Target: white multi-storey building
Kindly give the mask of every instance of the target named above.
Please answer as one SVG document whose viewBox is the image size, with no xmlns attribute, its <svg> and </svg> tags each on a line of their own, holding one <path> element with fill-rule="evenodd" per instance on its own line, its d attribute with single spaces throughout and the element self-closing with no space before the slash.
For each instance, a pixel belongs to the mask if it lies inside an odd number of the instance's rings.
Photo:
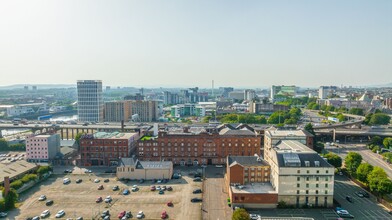
<svg viewBox="0 0 392 220">
<path fill-rule="evenodd" d="M 104 116 L 103 112 L 104 106 L 102 94 L 102 80 L 78 80 L 77 83 L 78 105 L 78 115 L 79 121 L 95 122 L 102 121 Z"/>
</svg>

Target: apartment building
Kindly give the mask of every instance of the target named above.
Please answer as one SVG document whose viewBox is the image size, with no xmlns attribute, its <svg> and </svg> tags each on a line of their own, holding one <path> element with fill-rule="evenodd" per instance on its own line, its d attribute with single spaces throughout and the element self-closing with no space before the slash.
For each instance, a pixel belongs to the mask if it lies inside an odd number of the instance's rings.
<svg viewBox="0 0 392 220">
<path fill-rule="evenodd" d="M 228 189 L 230 200 L 233 207 L 239 206 L 247 208 L 276 208 L 278 201 L 278 193 L 273 188 L 270 182 L 270 167 L 268 163 L 256 154 L 255 156 L 228 156 L 227 159 L 226 170 L 227 168 L 226 177 L 226 185 Z"/>
<path fill-rule="evenodd" d="M 127 101 L 123 100 L 125 101 L 119 101 L 105 102 L 105 106 L 104 110 L 105 114 L 104 120 L 110 122 L 121 122 L 122 120 L 127 121 L 131 118 L 132 114 L 131 109 L 131 101 Z"/>
<path fill-rule="evenodd" d="M 134 152 L 136 148 L 135 144 L 139 137 L 139 133 L 122 133 L 116 132 L 110 133 L 102 132 L 98 132 L 93 134 L 86 134 L 81 137 L 80 140 L 81 164 L 84 166 L 117 166 L 119 158 L 130 157 Z"/>
<path fill-rule="evenodd" d="M 157 137 L 142 138 L 138 141 L 137 152 L 139 159 L 143 161 L 171 161 L 175 164 L 184 165 L 213 164 L 226 164 L 226 156 L 250 156 L 256 154 L 260 155 L 261 140 L 258 134 L 251 130 L 245 129 L 238 130 L 227 127 L 208 129 L 201 127 L 184 127 L 182 128 L 172 128 L 165 130 L 160 130 Z"/>
<path fill-rule="evenodd" d="M 59 156 L 60 150 L 60 135 L 58 134 L 54 134 L 52 135 L 40 135 L 34 136 L 34 135 L 26 138 L 26 151 L 27 161 L 32 162 L 48 162 L 53 159 L 57 156 Z"/>
<path fill-rule="evenodd" d="M 132 115 L 138 115 L 137 121 L 144 122 L 153 122 L 158 120 L 159 116 L 158 101 L 143 101 L 133 100 L 135 101 L 131 101 L 131 111 Z"/>
</svg>

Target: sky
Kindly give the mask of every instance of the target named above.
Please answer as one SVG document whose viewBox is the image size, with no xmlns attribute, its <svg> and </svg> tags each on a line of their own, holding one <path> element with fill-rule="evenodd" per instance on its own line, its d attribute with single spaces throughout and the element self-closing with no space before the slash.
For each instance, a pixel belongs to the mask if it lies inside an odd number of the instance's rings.
<svg viewBox="0 0 392 220">
<path fill-rule="evenodd" d="M 285 1 L 275 0 L 268 1 L 256 0 L 196 0 L 128 1 L 72 0 L 38 1 L 0 0 L 0 86 L 19 84 L 76 84 L 76 80 L 91 79 L 101 79 L 104 85 L 146 87 L 179 87 L 196 86 L 210 88 L 213 80 L 216 88 L 225 86 L 259 88 L 274 85 L 295 85 L 303 87 L 317 87 L 321 85 L 346 85 L 359 86 L 392 83 L 392 1 L 332 0 Z"/>
</svg>

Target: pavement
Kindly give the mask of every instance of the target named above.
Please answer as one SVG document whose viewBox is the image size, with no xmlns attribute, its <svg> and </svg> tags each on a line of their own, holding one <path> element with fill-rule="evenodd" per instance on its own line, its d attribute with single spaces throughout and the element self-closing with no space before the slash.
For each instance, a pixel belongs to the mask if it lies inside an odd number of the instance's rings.
<svg viewBox="0 0 392 220">
<path fill-rule="evenodd" d="M 372 152 L 371 150 L 367 149 L 365 145 L 349 144 L 339 144 L 338 148 L 327 149 L 339 155 L 344 161 L 344 159 L 350 151 L 351 152 L 355 152 L 359 153 L 362 157 L 364 161 L 374 166 L 376 166 L 380 167 L 385 170 L 385 171 L 391 180 L 392 178 L 392 165 L 383 160 L 381 155 Z"/>
</svg>

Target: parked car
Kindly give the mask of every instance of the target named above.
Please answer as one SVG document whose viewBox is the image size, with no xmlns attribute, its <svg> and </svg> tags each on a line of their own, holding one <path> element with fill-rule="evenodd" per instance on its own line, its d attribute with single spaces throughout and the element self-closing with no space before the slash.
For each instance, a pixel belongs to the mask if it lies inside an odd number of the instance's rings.
<svg viewBox="0 0 392 220">
<path fill-rule="evenodd" d="M 123 191 L 123 195 L 128 195 L 130 193 L 129 189 L 124 189 Z"/>
<path fill-rule="evenodd" d="M 38 200 L 39 201 L 43 201 L 47 199 L 45 195 L 41 195 Z"/>
<path fill-rule="evenodd" d="M 0 218 L 4 218 L 7 217 L 8 213 L 4 212 L 0 212 Z"/>
<path fill-rule="evenodd" d="M 82 181 L 82 179 L 78 179 L 77 178 L 76 183 L 81 183 Z"/>
<path fill-rule="evenodd" d="M 250 219 L 253 220 L 258 220 L 259 219 L 259 215 L 255 214 L 249 214 Z M 260 215 L 260 217 L 261 217 L 261 216 Z"/>
<path fill-rule="evenodd" d="M 150 189 L 151 191 L 155 191 L 156 189 L 156 187 L 155 186 L 151 186 Z"/>
<path fill-rule="evenodd" d="M 45 210 L 41 213 L 40 217 L 43 218 L 45 218 L 49 216 L 50 215 L 50 211 L 49 210 Z"/>
<path fill-rule="evenodd" d="M 65 215 L 65 211 L 64 210 L 60 210 L 60 212 L 59 210 L 55 216 L 56 218 L 60 218 L 64 216 Z"/>
<path fill-rule="evenodd" d="M 168 216 L 166 211 L 162 211 L 161 215 L 161 219 L 166 219 Z"/>
<path fill-rule="evenodd" d="M 167 206 L 172 207 L 174 206 L 172 202 L 173 201 L 169 201 L 168 203 L 167 201 Z"/>
<path fill-rule="evenodd" d="M 144 218 L 144 214 L 143 211 L 139 211 L 136 217 L 139 219 Z"/>
<path fill-rule="evenodd" d="M 105 183 L 109 182 L 109 179 L 105 179 L 104 181 Z"/>
<path fill-rule="evenodd" d="M 193 191 L 193 195 L 194 194 L 202 193 L 202 190 L 201 189 L 197 189 Z"/>
<path fill-rule="evenodd" d="M 99 185 L 97 189 L 99 190 L 103 190 L 104 188 L 104 186 L 103 185 Z"/>
<path fill-rule="evenodd" d="M 346 218 L 354 218 L 354 216 L 348 213 L 342 213 L 337 215 L 341 216 L 339 217 Z"/>
<path fill-rule="evenodd" d="M 132 214 L 131 211 L 127 211 L 129 212 L 126 212 L 125 217 L 128 218 L 132 218 Z"/>
<path fill-rule="evenodd" d="M 117 185 L 113 187 L 112 190 L 115 191 L 119 190 L 119 186 Z"/>
<path fill-rule="evenodd" d="M 126 211 L 123 211 L 118 214 L 118 218 L 120 219 L 124 217 L 126 213 Z"/>
<path fill-rule="evenodd" d="M 202 182 L 202 179 L 199 177 L 197 177 L 192 180 L 195 182 Z"/>
<path fill-rule="evenodd" d="M 110 216 L 110 214 L 109 210 L 104 210 L 101 215 L 102 218 L 105 218 L 106 216 Z"/>
<path fill-rule="evenodd" d="M 68 178 L 64 178 L 66 179 L 63 179 L 63 184 L 68 184 L 72 181 Z"/>
<path fill-rule="evenodd" d="M 369 198 L 369 194 L 365 191 L 361 191 L 361 193 L 362 193 L 364 197 Z"/>
<path fill-rule="evenodd" d="M 96 199 L 96 203 L 99 203 L 103 201 L 102 197 L 99 197 Z"/>
<path fill-rule="evenodd" d="M 47 200 L 45 204 L 47 205 L 45 206 L 50 206 L 55 202 L 53 200 L 49 200 L 48 201 Z"/>
<path fill-rule="evenodd" d="M 108 203 L 112 202 L 112 200 L 111 196 L 107 196 L 104 201 L 106 202 L 104 203 Z"/>
<path fill-rule="evenodd" d="M 40 220 L 40 217 L 39 216 L 35 216 L 31 219 L 34 220 Z"/>
<path fill-rule="evenodd" d="M 202 199 L 200 198 L 193 198 L 192 197 L 191 202 L 202 202 Z"/>
<path fill-rule="evenodd" d="M 160 189 L 159 194 L 163 195 L 161 194 L 164 194 L 164 192 L 165 191 L 161 190 Z"/>
<path fill-rule="evenodd" d="M 172 191 L 174 189 L 170 186 L 168 186 L 167 189 L 168 191 Z"/>
<path fill-rule="evenodd" d="M 95 179 L 94 181 L 95 183 L 99 183 L 101 181 L 99 179 Z"/>
</svg>

